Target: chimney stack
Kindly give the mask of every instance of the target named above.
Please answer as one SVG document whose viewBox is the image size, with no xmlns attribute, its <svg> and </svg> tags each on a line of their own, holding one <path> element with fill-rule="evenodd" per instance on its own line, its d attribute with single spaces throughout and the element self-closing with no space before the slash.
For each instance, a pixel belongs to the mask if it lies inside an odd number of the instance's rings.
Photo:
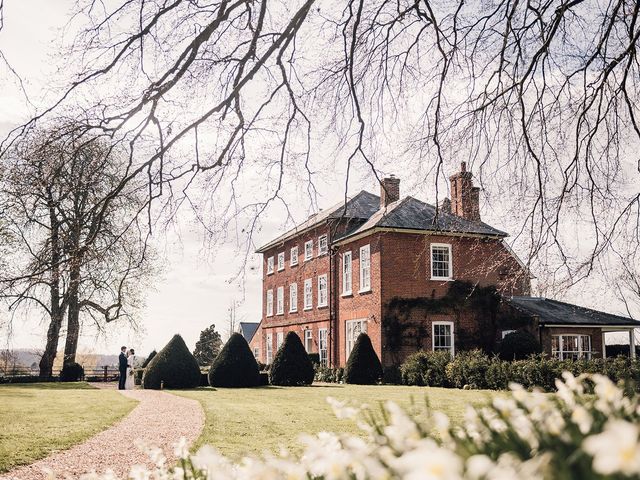
<svg viewBox="0 0 640 480">
<path fill-rule="evenodd" d="M 380 208 L 384 208 L 395 201 L 399 200 L 400 196 L 400 179 L 396 178 L 393 174 L 388 177 L 382 179 L 380 186 Z"/>
<path fill-rule="evenodd" d="M 450 177 L 451 189 L 451 213 L 468 220 L 477 222 L 481 221 L 479 207 L 479 196 L 480 188 L 473 185 L 472 173 L 466 170 L 466 162 L 462 162 L 460 171 Z"/>
</svg>

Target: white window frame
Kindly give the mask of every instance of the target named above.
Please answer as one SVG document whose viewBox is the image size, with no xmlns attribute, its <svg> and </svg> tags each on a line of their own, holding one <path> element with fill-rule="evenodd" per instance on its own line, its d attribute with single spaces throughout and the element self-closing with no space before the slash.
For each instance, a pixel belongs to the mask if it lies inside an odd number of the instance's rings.
<svg viewBox="0 0 640 480">
<path fill-rule="evenodd" d="M 365 293 L 371 291 L 371 266 L 370 243 L 361 247 L 359 251 L 359 271 L 360 279 L 359 277 L 360 286 L 359 293 Z"/>
<path fill-rule="evenodd" d="M 452 245 L 443 243 L 432 243 L 430 246 L 430 276 L 431 280 L 448 281 L 453 280 L 453 273 L 452 250 Z M 434 248 L 446 248 L 448 251 L 448 276 L 438 276 L 434 275 L 434 261 L 433 257 L 434 253 Z"/>
<path fill-rule="evenodd" d="M 279 315 L 283 315 L 284 313 L 284 288 L 285 287 L 281 286 L 277 288 L 276 307 L 276 314 Z"/>
<path fill-rule="evenodd" d="M 517 331 L 512 329 L 510 330 L 502 330 L 501 333 L 501 338 L 503 339 L 508 335 Z"/>
<path fill-rule="evenodd" d="M 433 321 L 432 324 L 432 330 L 431 334 L 432 338 L 432 351 L 441 350 L 449 350 L 451 357 L 455 356 L 455 339 L 454 322 L 450 321 Z M 436 342 L 435 327 L 438 326 L 450 326 L 451 344 L 449 348 L 444 347 L 438 347 L 436 350 Z"/>
<path fill-rule="evenodd" d="M 267 274 L 270 275 L 274 273 L 274 258 L 275 257 L 271 256 L 267 258 Z"/>
<path fill-rule="evenodd" d="M 289 299 L 290 306 L 289 313 L 293 313 L 297 312 L 297 283 L 293 283 L 291 284 L 290 285 L 290 301 Z"/>
<path fill-rule="evenodd" d="M 285 267 L 285 254 L 284 252 L 280 252 L 279 254 L 278 252 L 278 258 L 277 263 L 278 271 L 283 271 Z"/>
<path fill-rule="evenodd" d="M 308 261 L 312 259 L 313 257 L 313 240 L 310 240 L 304 243 L 304 261 Z"/>
<path fill-rule="evenodd" d="M 260 350 L 259 347 L 254 347 L 253 351 L 254 357 L 254 358 L 259 359 Z"/>
<path fill-rule="evenodd" d="M 266 336 L 265 357 L 265 363 L 267 364 L 271 364 L 273 360 L 273 337 L 272 333 L 267 333 Z"/>
<path fill-rule="evenodd" d="M 304 310 L 311 310 L 313 307 L 313 283 L 311 278 L 305 279 L 304 284 Z"/>
<path fill-rule="evenodd" d="M 358 319 L 356 320 L 350 320 L 345 322 L 345 345 L 346 359 L 347 361 L 358 337 L 361 333 L 367 333 L 367 319 Z M 359 330 L 356 335 L 356 326 L 359 326 Z"/>
<path fill-rule="evenodd" d="M 327 274 L 318 276 L 317 284 L 318 282 L 318 298 L 317 307 L 319 308 L 328 306 L 328 279 Z M 324 290 L 321 288 L 324 283 Z"/>
<path fill-rule="evenodd" d="M 352 251 L 348 251 L 343 253 L 342 258 L 343 263 L 342 266 L 342 296 L 348 296 L 352 294 L 353 275 L 352 274 Z"/>
<path fill-rule="evenodd" d="M 290 253 L 290 266 L 294 266 L 298 265 L 298 246 L 295 246 L 291 248 Z"/>
<path fill-rule="evenodd" d="M 328 351 L 328 332 L 327 328 L 320 328 L 318 331 L 318 347 L 319 361 L 321 365 L 326 365 L 328 359 L 327 355 Z"/>
<path fill-rule="evenodd" d="M 318 256 L 320 256 L 328 253 L 328 236 L 325 234 L 318 236 Z"/>
<path fill-rule="evenodd" d="M 311 329 L 307 329 L 305 330 L 304 331 L 304 343 L 305 349 L 307 353 L 312 353 L 313 345 L 313 332 Z"/>
<path fill-rule="evenodd" d="M 284 332 L 281 331 L 276 333 L 276 350 L 277 352 L 284 342 Z"/>
<path fill-rule="evenodd" d="M 274 290 L 270 289 L 266 291 L 266 316 L 269 317 L 273 316 L 273 291 Z"/>
<path fill-rule="evenodd" d="M 591 359 L 592 355 L 592 340 L 591 335 L 583 334 L 564 334 L 552 335 L 552 356 L 561 359 L 559 360 L 572 359 Z M 564 339 L 567 337 L 576 337 L 577 350 L 565 350 L 565 344 Z M 558 338 L 558 345 L 559 349 L 553 349 L 554 338 Z M 588 339 L 588 349 L 585 349 L 583 343 L 583 339 Z"/>
</svg>

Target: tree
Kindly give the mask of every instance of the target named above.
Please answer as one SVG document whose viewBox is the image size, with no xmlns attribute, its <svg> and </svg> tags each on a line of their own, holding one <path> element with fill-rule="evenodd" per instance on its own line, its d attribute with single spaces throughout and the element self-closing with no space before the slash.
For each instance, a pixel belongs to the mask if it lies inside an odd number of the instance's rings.
<svg viewBox="0 0 640 480">
<path fill-rule="evenodd" d="M 269 375 L 271 385 L 288 386 L 296 386 L 309 385 L 313 382 L 314 376 L 314 367 L 298 335 L 294 332 L 290 331 L 286 336 L 282 345 L 277 352 L 270 368 Z"/>
<path fill-rule="evenodd" d="M 351 352 L 346 365 L 344 375 L 345 382 L 351 384 L 360 384 L 369 385 L 374 384 L 381 380 L 383 372 L 381 363 L 373 347 L 369 336 L 362 332 L 358 337 Z"/>
<path fill-rule="evenodd" d="M 139 211 L 144 205 L 140 192 L 140 185 L 130 184 L 116 194 L 113 190 L 126 168 L 126 162 L 103 137 L 75 135 L 77 124 L 72 122 L 39 131 L 19 144 L 7 156 L 0 172 L 0 208 L 4 213 L 4 222 L 14 240 L 8 262 L 11 268 L 0 272 L 0 296 L 9 300 L 11 308 L 36 306 L 45 312 L 49 323 L 46 346 L 40 364 L 40 376 L 50 377 L 65 314 L 67 318 L 67 334 L 65 348 L 65 363 L 75 362 L 82 313 L 99 327 L 118 319 L 131 319 L 140 304 L 138 290 L 151 272 L 151 257 L 146 244 L 146 235 L 138 220 Z"/>
<path fill-rule="evenodd" d="M 158 354 L 154 356 L 145 369 L 143 377 L 143 385 L 145 389 L 161 389 L 161 387 L 178 389 L 189 388 L 194 388 L 200 385 L 200 369 L 197 362 L 188 349 L 184 341 L 180 335 L 176 334 Z"/>
<path fill-rule="evenodd" d="M 260 385 L 260 377 L 259 368 L 246 340 L 240 333 L 233 333 L 218 355 L 213 362 L 209 371 L 208 376 L 209 384 L 214 387 L 229 387 L 233 388 L 244 387 L 254 387 Z"/>
<path fill-rule="evenodd" d="M 221 336 L 215 329 L 215 325 L 213 324 L 200 332 L 200 337 L 196 344 L 193 354 L 200 366 L 210 366 L 220 351 L 222 344 Z"/>
<path fill-rule="evenodd" d="M 0 152 L 42 119 L 74 103 L 82 103 L 93 118 L 86 123 L 107 132 L 130 150 L 132 166 L 123 182 L 148 176 L 150 191 L 160 196 L 164 183 L 200 176 L 209 188 L 204 189 L 218 230 L 226 233 L 230 216 L 243 224 L 247 247 L 261 216 L 273 202 L 292 204 L 300 193 L 285 186 L 302 184 L 313 205 L 318 157 L 328 142 L 338 146 L 336 171 L 344 172 L 346 188 L 357 167 L 367 169 L 378 181 L 381 173 L 398 168 L 434 187 L 437 199 L 444 182 L 462 158 L 467 160 L 489 195 L 488 206 L 504 209 L 518 224 L 517 246 L 533 266 L 550 271 L 555 283 L 573 284 L 592 273 L 596 260 L 611 250 L 620 239 L 618 233 L 627 222 L 640 231 L 640 171 L 635 154 L 640 144 L 638 44 L 640 31 L 638 2 L 619 0 L 592 3 L 578 0 L 551 2 L 514 2 L 494 0 L 478 5 L 473 2 L 410 2 L 350 0 L 335 4 L 312 0 L 285 2 L 245 0 L 206 3 L 190 1 L 121 0 L 108 9 L 95 7 L 94 0 L 81 0 L 75 19 L 86 18 L 86 27 L 73 42 L 80 68 L 58 102 L 8 136 Z M 253 175 L 261 175 L 260 191 L 241 192 L 235 187 Z M 580 243 L 561 232 L 577 225 L 583 232 Z M 131 78 L 126 91 L 99 87 Z M 401 149 L 405 163 L 386 153 Z M 186 193 L 175 201 L 191 200 Z"/>
</svg>

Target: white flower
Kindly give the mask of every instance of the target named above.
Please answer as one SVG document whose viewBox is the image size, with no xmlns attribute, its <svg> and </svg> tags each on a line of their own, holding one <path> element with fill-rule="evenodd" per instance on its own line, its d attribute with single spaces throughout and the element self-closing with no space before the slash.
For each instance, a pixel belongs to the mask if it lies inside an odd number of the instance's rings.
<svg viewBox="0 0 640 480">
<path fill-rule="evenodd" d="M 185 437 L 181 437 L 176 443 L 174 447 L 174 453 L 177 458 L 183 459 L 188 457 L 189 455 L 188 443 Z"/>
<path fill-rule="evenodd" d="M 586 409 L 579 405 L 574 407 L 571 416 L 571 421 L 578 426 L 579 429 L 582 434 L 586 434 L 590 431 L 593 421 L 592 417 Z"/>
<path fill-rule="evenodd" d="M 400 475 L 405 480 L 457 480 L 462 478 L 462 470 L 463 462 L 456 454 L 449 450 L 438 447 L 434 441 L 429 439 L 423 439 L 417 444 L 415 449 L 403 454 L 392 462 L 392 466 Z"/>
<path fill-rule="evenodd" d="M 400 450 L 404 450 L 419 440 L 420 440 L 420 434 L 415 422 L 403 409 L 394 402 L 390 401 L 385 403 L 385 408 L 389 414 L 389 424 L 384 429 L 384 433 L 388 438 L 392 446 Z"/>
<path fill-rule="evenodd" d="M 360 409 L 349 406 L 347 401 L 340 401 L 332 397 L 327 397 L 326 401 L 330 404 L 334 412 L 335 416 L 339 419 L 353 419 L 360 413 Z"/>
<path fill-rule="evenodd" d="M 151 473 L 145 466 L 141 465 L 134 465 L 131 469 L 129 475 L 129 480 L 147 480 L 151 479 Z"/>
<path fill-rule="evenodd" d="M 626 475 L 640 474 L 640 446 L 638 442 L 638 426 L 622 420 L 608 420 L 602 433 L 588 437 L 583 444 L 583 449 L 593 457 L 593 467 L 596 472 L 606 475 L 617 473 L 622 473 Z"/>
</svg>

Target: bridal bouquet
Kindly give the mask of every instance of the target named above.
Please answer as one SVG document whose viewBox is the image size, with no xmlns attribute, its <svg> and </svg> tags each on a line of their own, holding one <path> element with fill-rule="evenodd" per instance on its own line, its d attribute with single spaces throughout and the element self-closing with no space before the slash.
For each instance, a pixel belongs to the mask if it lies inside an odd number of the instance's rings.
<svg viewBox="0 0 640 480">
<path fill-rule="evenodd" d="M 501 479 L 640 479 L 640 402 L 637 395 L 625 396 L 621 388 L 602 375 L 582 375 L 577 378 L 565 372 L 562 380 L 557 380 L 557 393 L 530 392 L 517 385 L 512 385 L 510 394 L 496 397 L 490 406 L 470 410 L 461 426 L 451 426 L 447 416 L 424 409 L 407 412 L 391 401 L 379 412 L 332 399 L 328 399 L 338 417 L 355 420 L 365 433 L 364 438 L 324 432 L 300 437 L 304 447 L 303 453 L 244 458 L 236 464 L 209 446 L 204 446 L 191 456 L 185 441 L 177 445 L 175 453 L 180 459 L 176 467 L 168 467 L 163 453 L 157 449 L 149 451 L 156 468 L 135 467 L 129 478 L 136 480 L 301 479 L 407 479 L 478 480 Z M 104 480 L 108 477 L 90 477 Z"/>
</svg>

